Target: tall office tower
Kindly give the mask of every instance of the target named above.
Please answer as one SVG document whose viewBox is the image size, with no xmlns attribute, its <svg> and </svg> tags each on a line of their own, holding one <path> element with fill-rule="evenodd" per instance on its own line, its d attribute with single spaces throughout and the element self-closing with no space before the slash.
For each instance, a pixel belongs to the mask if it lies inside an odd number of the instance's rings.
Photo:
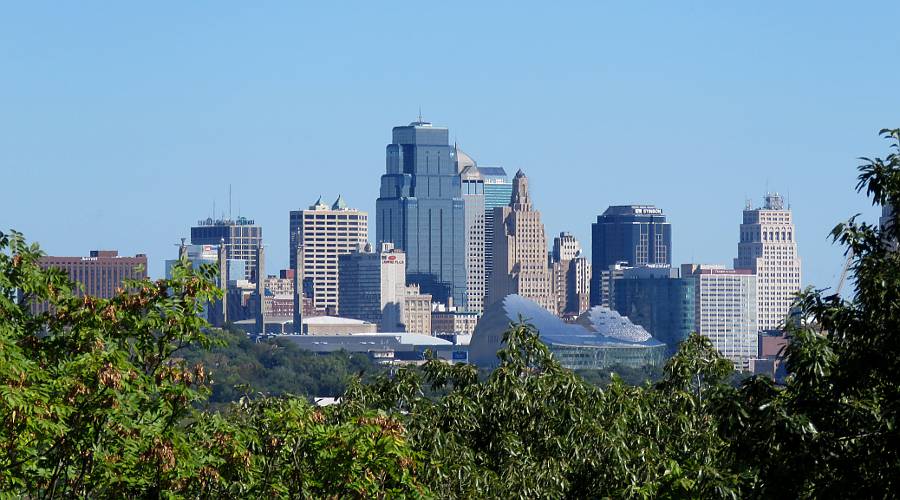
<svg viewBox="0 0 900 500">
<path fill-rule="evenodd" d="M 598 305 L 602 303 L 601 273 L 620 261 L 632 267 L 636 267 L 654 264 L 671 264 L 671 225 L 667 222 L 662 210 L 651 205 L 627 205 L 625 206 L 610 206 L 592 225 L 592 264 L 594 275 L 591 287 L 591 305 Z"/>
<path fill-rule="evenodd" d="M 677 268 L 656 265 L 623 270 L 621 278 L 617 279 L 614 286 L 615 298 L 614 302 L 616 311 L 647 330 L 653 337 L 667 344 L 668 353 L 672 354 L 677 350 L 679 343 L 687 338 L 695 329 L 695 278 L 681 278 Z"/>
<path fill-rule="evenodd" d="M 297 243 L 293 250 L 294 264 L 292 267 L 293 291 L 293 305 L 292 332 L 297 335 L 302 334 L 303 300 L 303 284 L 304 280 L 303 271 L 304 253 L 302 244 Z"/>
<path fill-rule="evenodd" d="M 573 259 L 581 253 L 582 249 L 580 244 L 576 238 L 570 232 L 561 232 L 558 236 L 554 238 L 553 245 L 552 258 L 554 262 L 569 261 Z"/>
<path fill-rule="evenodd" d="M 265 280 L 266 276 L 265 269 L 265 251 L 261 239 L 256 248 L 256 259 L 255 257 L 256 269 L 254 275 L 258 277 L 256 284 L 256 304 L 257 310 L 255 311 L 256 325 L 256 332 L 260 334 L 265 334 L 266 311 L 265 308 Z"/>
<path fill-rule="evenodd" d="M 581 254 L 581 245 L 571 233 L 563 232 L 558 236 L 554 238 L 553 248 L 550 258 L 549 267 L 551 271 L 551 287 L 556 306 L 556 314 L 561 316 L 568 315 L 577 315 L 586 310 L 589 302 L 589 296 L 584 296 L 585 292 L 589 293 L 590 277 L 590 264 Z"/>
<path fill-rule="evenodd" d="M 492 274 L 485 308 L 509 295 L 514 294 L 533 300 L 549 311 L 556 312 L 555 297 L 551 290 L 551 274 L 548 267 L 546 238 L 540 212 L 533 209 L 529 193 L 527 176 L 519 169 L 513 181 L 513 194 L 510 206 L 495 208 L 494 217 L 493 247 L 494 251 L 494 270 Z"/>
<path fill-rule="evenodd" d="M 246 262 L 244 278 L 254 283 L 258 280 L 255 273 L 256 267 L 256 249 L 262 238 L 262 228 L 255 224 L 254 220 L 241 217 L 235 219 L 215 219 L 209 218 L 199 221 L 197 225 L 191 228 L 191 243 L 195 245 L 215 245 L 224 244 L 228 260 L 242 260 Z M 238 279 L 238 276 L 230 276 L 229 279 Z"/>
<path fill-rule="evenodd" d="M 695 279 L 694 297 L 695 309 L 694 321 L 697 332 L 710 339 L 719 352 L 734 363 L 736 367 L 742 370 L 749 370 L 750 360 L 758 357 L 757 282 L 757 277 L 748 270 L 726 269 L 722 266 L 684 264 L 680 267 L 682 277 Z"/>
<path fill-rule="evenodd" d="M 590 287 L 592 272 L 592 268 L 590 260 L 586 257 L 580 255 L 569 261 L 567 293 L 567 303 L 565 313 L 579 315 L 590 309 Z"/>
<path fill-rule="evenodd" d="M 377 242 L 389 242 L 407 253 L 407 282 L 419 284 L 423 293 L 432 295 L 435 300 L 446 303 L 450 299 L 457 304 L 465 304 L 466 296 L 465 241 L 465 220 L 460 178 L 453 147 L 448 144 L 448 128 L 434 126 L 430 123 L 419 121 L 393 128 L 392 143 L 386 146 L 386 172 L 381 178 L 380 195 L 376 202 L 377 218 Z"/>
<path fill-rule="evenodd" d="M 406 257 L 404 252 L 394 248 L 391 243 L 382 243 L 376 253 L 368 243 L 358 247 L 355 251 L 339 256 L 339 309 L 342 317 L 363 320 L 377 325 L 380 332 L 399 332 L 403 330 L 402 305 L 406 292 Z"/>
<path fill-rule="evenodd" d="M 760 330 L 782 330 L 795 298 L 801 287 L 801 260 L 798 254 L 795 229 L 790 208 L 785 208 L 783 199 L 778 193 L 767 193 L 763 207 L 752 209 L 749 204 L 743 212 L 743 222 L 740 227 L 740 241 L 738 247 L 738 255 L 734 262 L 734 268 L 748 270 L 757 276 L 758 301 L 757 305 L 758 323 Z"/>
<path fill-rule="evenodd" d="M 624 271 L 631 268 L 627 263 L 619 261 L 611 265 L 606 269 L 599 272 L 600 300 L 600 305 L 611 309 L 615 309 L 615 285 L 617 280 L 623 277 Z M 598 280 L 592 279 L 591 290 L 593 294 L 594 283 Z"/>
<path fill-rule="evenodd" d="M 896 250 L 898 249 L 898 241 L 889 234 L 893 229 L 891 222 L 894 216 L 894 212 L 893 207 L 889 205 L 885 205 L 882 210 L 882 215 L 879 222 L 882 229 L 882 231 L 889 233 L 884 236 L 884 240 L 887 241 L 888 248 Z"/>
<path fill-rule="evenodd" d="M 466 282 L 466 299 L 465 308 L 469 311 L 479 313 L 483 311 L 487 284 L 485 278 L 485 207 L 484 180 L 478 168 L 468 155 L 456 148 L 456 156 L 460 171 L 465 222 Z"/>
<path fill-rule="evenodd" d="M 368 224 L 367 213 L 353 208 L 349 208 L 342 197 L 338 196 L 337 200 L 329 207 L 320 198 L 306 210 L 290 211 L 290 242 L 291 268 L 296 267 L 296 250 L 297 244 L 303 247 L 304 260 L 302 273 L 305 278 L 312 278 L 314 285 L 313 303 L 316 309 L 332 309 L 339 313 L 339 287 L 338 256 L 355 250 L 360 244 L 366 244 L 368 237 Z"/>
<path fill-rule="evenodd" d="M 401 313 L 405 332 L 425 334 L 426 335 L 430 334 L 432 330 L 431 318 L 432 308 L 432 298 L 430 294 L 422 294 L 418 285 L 413 284 L 406 287 L 406 292 L 403 298 Z"/>
<path fill-rule="evenodd" d="M 147 277 L 147 255 L 139 254 L 133 257 L 119 256 L 117 250 L 92 250 L 88 257 L 74 257 L 44 256 L 39 258 L 37 263 L 42 269 L 58 268 L 66 272 L 71 280 L 81 285 L 83 289 L 72 290 L 79 296 L 86 295 L 99 298 L 110 298 L 116 295 L 117 290 L 124 287 L 124 281 L 130 279 L 143 279 Z M 46 310 L 45 305 L 40 305 L 39 310 Z"/>
<path fill-rule="evenodd" d="M 478 168 L 482 176 L 484 183 L 485 207 L 485 222 L 484 249 L 485 261 L 485 283 L 487 288 L 490 282 L 490 277 L 493 264 L 493 221 L 495 208 L 508 206 L 512 196 L 512 183 L 503 168 L 498 166 L 482 166 Z"/>
</svg>

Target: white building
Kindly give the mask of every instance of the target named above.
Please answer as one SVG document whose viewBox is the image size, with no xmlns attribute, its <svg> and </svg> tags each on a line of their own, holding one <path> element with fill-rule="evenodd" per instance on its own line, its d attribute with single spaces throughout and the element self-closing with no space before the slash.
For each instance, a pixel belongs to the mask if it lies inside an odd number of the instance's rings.
<svg viewBox="0 0 900 500">
<path fill-rule="evenodd" d="M 758 357 L 757 281 L 757 277 L 748 270 L 726 269 L 722 266 L 686 264 L 681 266 L 683 278 L 696 278 L 695 296 L 695 325 L 699 333 L 709 338 L 720 353 L 733 362 L 737 368 L 748 371 L 751 359 Z"/>
<path fill-rule="evenodd" d="M 367 213 L 348 207 L 340 195 L 331 207 L 323 203 L 320 199 L 306 210 L 290 211 L 290 243 L 291 269 L 295 268 L 295 249 L 298 243 L 303 246 L 303 271 L 302 275 L 305 279 L 312 278 L 314 292 L 313 296 L 315 308 L 321 310 L 331 308 L 335 313 L 339 312 L 339 290 L 338 259 L 339 255 L 349 253 L 368 240 Z"/>
<path fill-rule="evenodd" d="M 465 308 L 470 311 L 479 313 L 483 311 L 487 285 L 486 280 L 485 241 L 486 233 L 484 180 L 473 159 L 455 147 L 455 156 L 457 160 L 457 168 L 460 173 L 464 206 L 465 239 L 466 299 Z"/>
<path fill-rule="evenodd" d="M 757 276 L 757 304 L 758 324 L 759 330 L 777 330 L 782 329 L 791 307 L 801 287 L 801 260 L 798 254 L 796 235 L 790 208 L 785 208 L 783 199 L 778 193 L 768 193 L 765 198 L 764 207 L 753 209 L 748 206 L 743 212 L 743 222 L 740 227 L 740 241 L 738 247 L 738 256 L 734 261 L 734 269 L 748 270 Z"/>
<path fill-rule="evenodd" d="M 394 332 L 402 330 L 402 306 L 406 293 L 406 254 L 389 243 L 382 243 L 376 253 L 369 244 L 361 245 L 351 253 L 339 255 L 339 309 L 344 317 L 365 320 L 378 325 L 378 330 Z"/>
</svg>

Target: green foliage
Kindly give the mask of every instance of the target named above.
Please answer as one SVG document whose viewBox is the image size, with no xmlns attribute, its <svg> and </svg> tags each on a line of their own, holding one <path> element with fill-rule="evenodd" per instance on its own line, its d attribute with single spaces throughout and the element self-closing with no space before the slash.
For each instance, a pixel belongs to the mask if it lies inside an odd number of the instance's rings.
<svg viewBox="0 0 900 500">
<path fill-rule="evenodd" d="M 312 397 L 318 396 L 337 397 L 345 391 L 348 383 L 354 376 L 368 377 L 384 371 L 383 367 L 375 363 L 366 355 L 341 352 L 318 354 L 299 348 L 292 342 L 277 338 L 258 343 L 251 341 L 243 332 L 232 330 L 215 330 L 208 333 L 215 343 L 209 350 L 197 344 L 179 354 L 190 364 L 202 363 L 209 371 L 211 393 L 208 401 L 214 405 L 238 401 L 244 394 L 255 393 L 278 396 L 290 394 Z"/>
<path fill-rule="evenodd" d="M 107 300 L 77 296 L 69 279 L 60 270 L 41 270 L 36 263 L 41 251 L 34 245 L 26 245 L 20 233 L 0 234 L 0 491 L 11 496 L 44 497 L 226 496 L 241 497 L 264 494 L 310 496 L 422 496 L 428 493 L 416 480 L 417 457 L 409 448 L 398 421 L 372 412 L 362 412 L 351 422 L 330 423 L 304 399 L 289 398 L 239 402 L 221 414 L 203 414 L 194 409 L 208 395 L 207 372 L 202 364 L 191 365 L 177 355 L 187 345 L 210 346 L 205 323 L 198 315 L 203 304 L 221 294 L 212 284 L 213 268 L 194 271 L 186 261 L 175 267 L 172 280 L 133 281 L 114 298 Z M 31 314 L 31 303 L 48 303 L 49 312 Z"/>
</svg>

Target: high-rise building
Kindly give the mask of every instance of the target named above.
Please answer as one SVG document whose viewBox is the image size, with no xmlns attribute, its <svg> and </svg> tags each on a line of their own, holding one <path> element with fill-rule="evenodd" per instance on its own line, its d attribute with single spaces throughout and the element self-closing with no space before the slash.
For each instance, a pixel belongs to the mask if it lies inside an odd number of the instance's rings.
<svg viewBox="0 0 900 500">
<path fill-rule="evenodd" d="M 551 287 L 556 306 L 556 313 L 561 316 L 576 316 L 586 311 L 589 307 L 590 276 L 591 270 L 590 262 L 581 253 L 581 245 L 571 233 L 563 232 L 558 236 L 554 238 L 549 267 L 551 272 Z"/>
<path fill-rule="evenodd" d="M 382 243 L 376 253 L 368 242 L 350 253 L 339 256 L 339 307 L 342 317 L 363 320 L 378 325 L 378 330 L 384 332 L 399 332 L 403 330 L 402 305 L 406 292 L 405 253 L 389 243 Z"/>
<path fill-rule="evenodd" d="M 89 257 L 76 257 L 44 256 L 39 258 L 37 263 L 42 269 L 57 268 L 66 272 L 71 280 L 82 286 L 73 290 L 78 296 L 86 295 L 99 298 L 111 298 L 116 295 L 118 290 L 124 288 L 126 280 L 139 280 L 147 277 L 147 257 L 143 253 L 132 257 L 119 256 L 117 250 L 95 250 L 90 252 Z M 35 312 L 47 310 L 47 303 L 35 303 L 32 308 Z"/>
<path fill-rule="evenodd" d="M 191 228 L 191 244 L 196 245 L 214 245 L 225 244 L 227 260 L 242 260 L 246 262 L 245 269 L 245 274 L 243 278 L 255 283 L 257 279 L 256 274 L 256 250 L 262 238 L 262 228 L 255 224 L 254 220 L 241 217 L 235 219 L 215 219 L 209 218 L 199 221 L 197 225 Z M 238 279 L 238 276 L 231 276 L 230 279 Z"/>
<path fill-rule="evenodd" d="M 601 276 L 599 277 L 600 295 L 600 305 L 611 309 L 615 309 L 615 285 L 617 280 L 623 277 L 624 271 L 631 268 L 627 263 L 621 261 L 610 265 L 607 269 L 600 271 L 593 271 Z M 592 291 L 594 286 L 592 282 L 591 289 Z M 598 281 L 593 279 L 592 281 Z"/>
<path fill-rule="evenodd" d="M 495 208 L 493 221 L 494 227 L 493 235 L 494 267 L 488 291 L 487 307 L 509 295 L 516 294 L 536 302 L 550 311 L 556 313 L 555 297 L 551 290 L 551 274 L 548 268 L 547 243 L 540 212 L 533 209 L 530 197 L 527 177 L 519 170 L 513 180 L 513 194 L 510 206 Z"/>
<path fill-rule="evenodd" d="M 734 261 L 734 268 L 748 270 L 757 276 L 757 290 L 758 296 L 757 311 L 759 328 L 764 331 L 782 329 L 791 307 L 801 287 L 801 260 L 798 253 L 795 229 L 790 208 L 785 208 L 783 198 L 777 193 L 766 194 L 764 207 L 752 209 L 749 204 L 743 212 L 743 222 L 740 227 L 740 241 L 738 245 L 738 256 Z"/>
<path fill-rule="evenodd" d="M 474 161 L 455 146 L 455 154 L 460 172 L 465 219 L 466 287 L 466 299 L 465 308 L 469 311 L 479 313 L 483 311 L 485 294 L 487 285 L 485 271 L 485 206 L 484 179 Z"/>
<path fill-rule="evenodd" d="M 432 330 L 431 320 L 432 306 L 432 298 L 430 294 L 422 294 L 418 285 L 413 284 L 406 287 L 406 294 L 404 297 L 401 310 L 405 332 L 425 334 L 428 335 Z"/>
<path fill-rule="evenodd" d="M 465 237 L 465 220 L 460 178 L 453 147 L 449 145 L 447 128 L 434 126 L 429 122 L 419 121 L 392 129 L 392 143 L 386 146 L 386 172 L 381 178 L 380 195 L 376 202 L 377 220 L 376 242 L 389 242 L 407 253 L 407 282 L 419 284 L 422 293 L 432 295 L 433 299 L 445 303 L 450 299 L 457 304 L 464 304 L 466 299 Z"/>
<path fill-rule="evenodd" d="M 756 358 L 758 354 L 757 285 L 757 276 L 748 270 L 726 269 L 722 266 L 684 264 L 681 268 L 682 277 L 695 279 L 694 295 L 695 315 L 695 326 L 698 332 L 710 339 L 719 352 L 734 363 L 736 367 L 742 370 L 748 370 L 752 359 Z"/>
<path fill-rule="evenodd" d="M 494 254 L 493 245 L 493 221 L 495 208 L 508 206 L 512 196 L 512 183 L 503 168 L 498 166 L 482 166 L 478 168 L 482 176 L 484 184 L 485 212 L 485 233 L 484 237 L 485 273 L 485 287 L 489 286 Z"/>
<path fill-rule="evenodd" d="M 894 215 L 893 207 L 889 205 L 885 205 L 882 210 L 882 215 L 879 222 L 881 229 L 885 232 L 883 238 L 886 242 L 887 247 L 896 251 L 900 245 L 895 237 L 893 237 L 893 230 L 892 222 Z"/>
<path fill-rule="evenodd" d="M 671 264 L 671 227 L 661 209 L 651 205 L 628 205 L 624 206 L 610 206 L 592 225 L 592 265 L 594 272 L 591 288 L 591 305 L 598 305 L 603 303 L 601 280 L 602 272 L 618 262 L 625 262 L 628 266 L 635 267 L 658 264 Z"/>
<path fill-rule="evenodd" d="M 296 267 L 296 245 L 302 246 L 304 262 L 302 272 L 303 278 L 312 278 L 314 290 L 312 297 L 316 309 L 329 310 L 339 313 L 339 284 L 338 261 L 339 256 L 353 251 L 361 244 L 366 244 L 368 237 L 368 226 L 367 213 L 348 206 L 341 195 L 331 206 L 322 202 L 321 197 L 306 210 L 295 210 L 290 212 L 290 244 L 291 268 Z"/>
<path fill-rule="evenodd" d="M 696 278 L 680 278 L 678 269 L 667 266 L 648 266 L 644 267 L 623 269 L 621 277 L 615 280 L 615 310 L 620 314 L 627 317 L 634 323 L 643 327 L 655 338 L 667 344 L 669 354 L 674 353 L 680 343 L 696 330 L 695 319 L 695 290 Z"/>
</svg>

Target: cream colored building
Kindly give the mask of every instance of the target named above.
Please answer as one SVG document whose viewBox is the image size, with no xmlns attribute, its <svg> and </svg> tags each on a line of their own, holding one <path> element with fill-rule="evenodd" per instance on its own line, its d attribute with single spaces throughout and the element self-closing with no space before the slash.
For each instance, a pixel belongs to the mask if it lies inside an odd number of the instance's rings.
<svg viewBox="0 0 900 500">
<path fill-rule="evenodd" d="M 493 243 L 494 259 L 486 307 L 501 300 L 508 295 L 516 294 L 536 302 L 547 310 L 555 313 L 557 308 L 552 286 L 551 271 L 548 267 L 547 242 L 540 212 L 533 209 L 530 198 L 527 178 L 520 169 L 513 180 L 513 195 L 509 206 L 495 208 L 494 216 Z"/>
<path fill-rule="evenodd" d="M 350 253 L 360 245 L 366 243 L 368 236 L 367 213 L 348 206 L 340 195 L 333 205 L 329 206 L 321 201 L 321 198 L 307 209 L 290 212 L 290 243 L 291 269 L 295 266 L 295 249 L 298 242 L 303 248 L 303 278 L 312 278 L 314 291 L 313 298 L 315 309 L 322 310 L 329 308 L 339 313 L 339 284 L 338 259 L 339 255 Z"/>
<path fill-rule="evenodd" d="M 410 285 L 406 287 L 406 293 L 402 305 L 402 315 L 405 332 L 430 335 L 432 330 L 431 320 L 432 306 L 431 302 L 432 296 L 429 294 L 421 294 L 420 289 L 418 285 Z"/>
<path fill-rule="evenodd" d="M 740 241 L 738 247 L 738 256 L 734 261 L 734 268 L 748 270 L 757 276 L 757 304 L 758 326 L 761 331 L 782 329 L 797 294 L 801 288 L 801 260 L 798 254 L 796 235 L 790 208 L 785 208 L 783 199 L 778 193 L 768 193 L 765 198 L 764 207 L 753 209 L 748 206 L 743 213 L 743 222 L 740 227 Z"/>
</svg>

